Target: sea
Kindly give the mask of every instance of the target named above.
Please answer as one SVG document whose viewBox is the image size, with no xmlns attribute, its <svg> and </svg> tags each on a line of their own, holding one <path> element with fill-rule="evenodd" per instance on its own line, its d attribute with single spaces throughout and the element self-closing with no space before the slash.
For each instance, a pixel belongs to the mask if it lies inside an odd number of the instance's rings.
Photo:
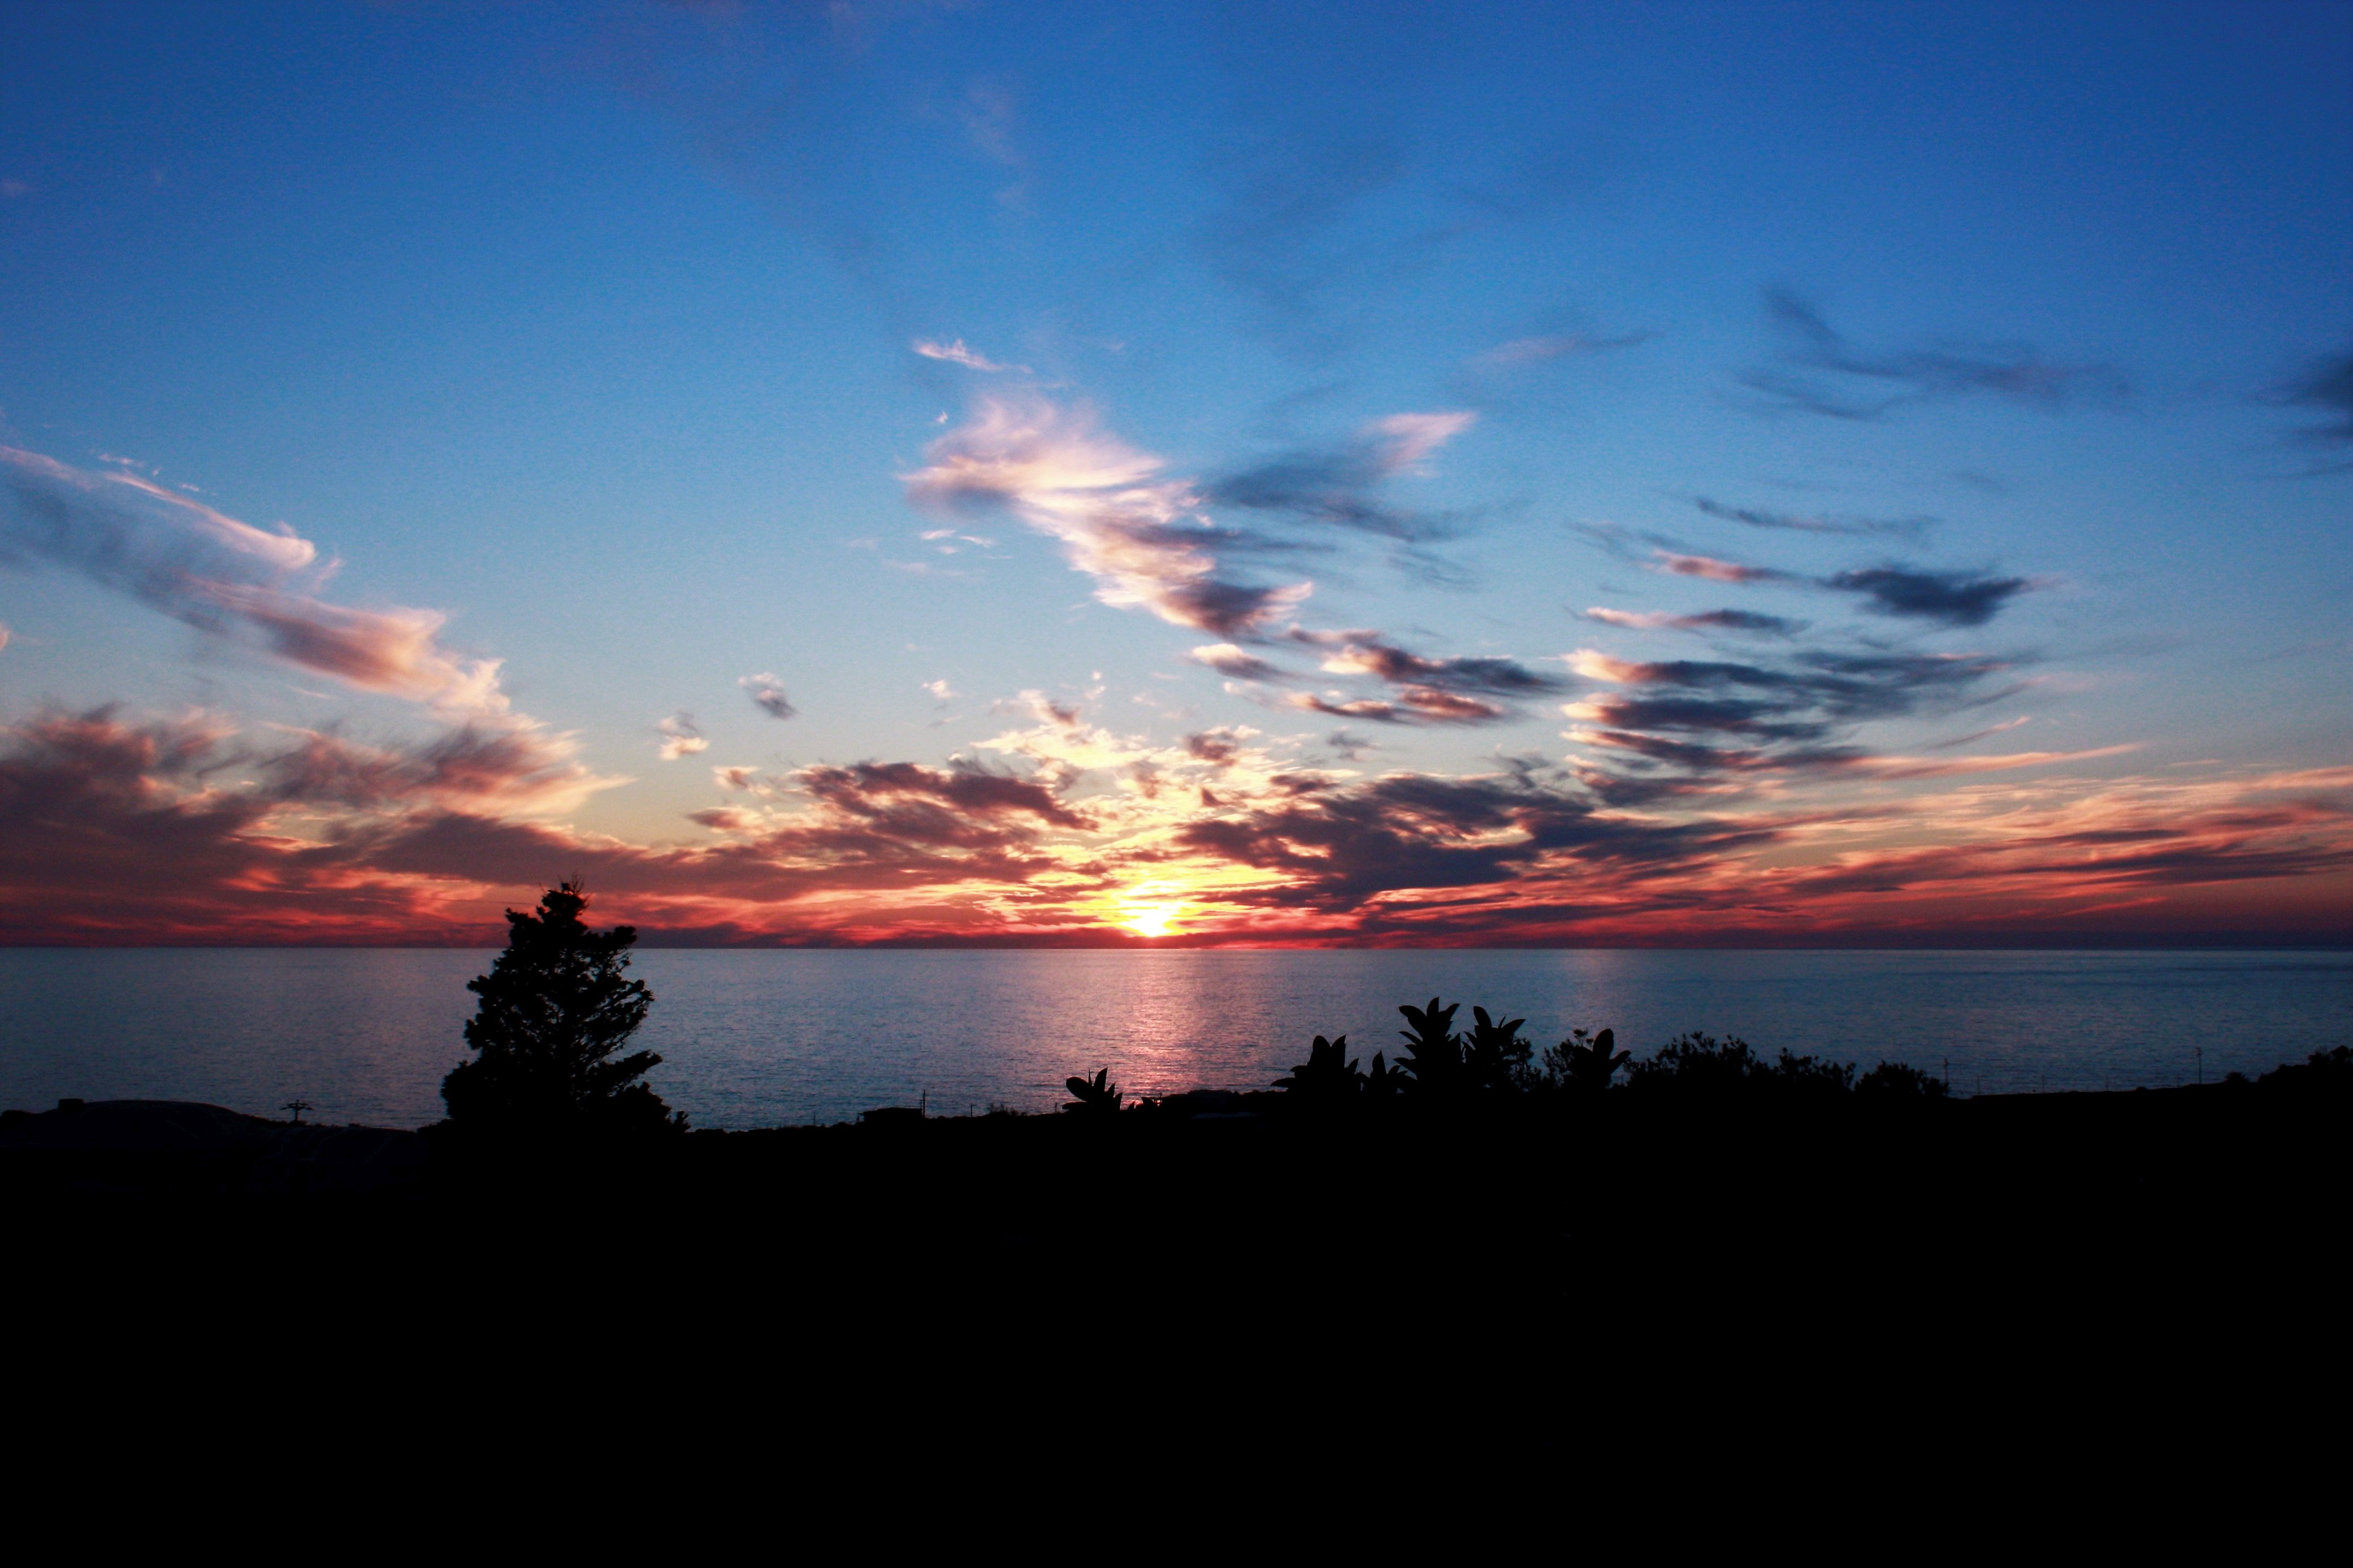
<svg viewBox="0 0 2353 1568">
<path fill-rule="evenodd" d="M 1524 1032 L 1542 1047 L 1577 1028 L 1614 1028 L 1620 1047 L 1644 1057 L 1686 1029 L 1861 1065 L 1902 1061 L 1946 1078 L 1959 1095 L 2137 1089 L 2254 1074 L 2353 1040 L 2353 952 L 1260 951 L 1029 952 L 648 950 L 633 961 L 656 999 L 639 1041 L 663 1057 L 650 1081 L 698 1127 L 744 1128 L 846 1121 L 872 1107 L 922 1105 L 936 1115 L 1052 1108 L 1068 1077 L 1106 1068 L 1130 1097 L 1265 1086 L 1305 1058 L 1312 1036 L 1344 1036 L 1363 1061 L 1398 1046 L 1398 1005 L 1438 997 L 1527 1021 Z M 307 1121 L 411 1128 L 439 1119 L 439 1080 L 466 1054 L 461 1030 L 475 1003 L 465 984 L 496 956 L 487 950 L 0 949 L 0 1107 L 46 1110 L 62 1097 L 190 1099 L 282 1120 L 300 1100 Z"/>
</svg>

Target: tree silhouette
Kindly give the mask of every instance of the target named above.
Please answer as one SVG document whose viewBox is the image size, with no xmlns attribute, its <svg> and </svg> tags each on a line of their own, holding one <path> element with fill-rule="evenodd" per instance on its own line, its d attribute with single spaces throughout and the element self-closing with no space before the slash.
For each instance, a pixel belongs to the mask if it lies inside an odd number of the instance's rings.
<svg viewBox="0 0 2353 1568">
<path fill-rule="evenodd" d="M 640 1079 L 663 1058 L 650 1051 L 618 1054 L 646 1017 L 653 998 L 646 984 L 625 975 L 637 931 L 627 924 L 599 932 L 582 922 L 588 898 L 578 881 L 568 881 L 543 895 L 536 913 L 509 910 L 510 942 L 489 973 L 468 983 L 480 999 L 476 1016 L 465 1027 L 465 1042 L 478 1054 L 446 1076 L 441 1089 L 454 1124 L 514 1130 L 681 1131 L 686 1123 Z"/>
</svg>

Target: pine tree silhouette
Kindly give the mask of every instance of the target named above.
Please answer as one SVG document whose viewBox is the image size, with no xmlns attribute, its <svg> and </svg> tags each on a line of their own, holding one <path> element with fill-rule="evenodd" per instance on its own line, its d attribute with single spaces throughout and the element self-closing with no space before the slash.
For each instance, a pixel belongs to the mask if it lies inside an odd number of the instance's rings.
<svg viewBox="0 0 2353 1568">
<path fill-rule="evenodd" d="M 637 930 L 626 925 L 597 932 L 582 922 L 588 898 L 578 881 L 568 881 L 543 895 L 536 914 L 509 910 L 510 942 L 489 973 L 468 983 L 480 999 L 476 1016 L 465 1026 L 465 1040 L 478 1055 L 446 1076 L 441 1089 L 453 1123 L 501 1130 L 683 1130 L 684 1113 L 673 1113 L 641 1077 L 663 1058 L 650 1051 L 618 1054 L 645 1018 L 654 998 L 644 984 L 625 975 Z"/>
</svg>

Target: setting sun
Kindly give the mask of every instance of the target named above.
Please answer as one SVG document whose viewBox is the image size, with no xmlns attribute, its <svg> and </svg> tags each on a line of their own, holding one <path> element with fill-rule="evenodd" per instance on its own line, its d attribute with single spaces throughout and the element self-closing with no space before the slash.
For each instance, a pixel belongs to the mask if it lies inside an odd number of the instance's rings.
<svg viewBox="0 0 2353 1568">
<path fill-rule="evenodd" d="M 1130 929 L 1148 938 L 1157 938 L 1168 935 L 1176 912 L 1167 906 L 1153 906 L 1139 909 L 1126 916 L 1122 922 Z"/>
</svg>

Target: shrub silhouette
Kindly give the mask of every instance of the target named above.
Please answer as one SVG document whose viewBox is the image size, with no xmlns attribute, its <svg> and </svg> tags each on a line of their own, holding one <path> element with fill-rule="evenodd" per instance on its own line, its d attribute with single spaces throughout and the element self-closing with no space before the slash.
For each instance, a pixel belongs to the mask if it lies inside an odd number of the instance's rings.
<svg viewBox="0 0 2353 1568">
<path fill-rule="evenodd" d="M 1411 1087 L 1418 1094 L 1453 1093 L 1464 1074 L 1460 1039 L 1451 1032 L 1451 1021 L 1461 1004 L 1440 1007 L 1439 997 L 1433 996 L 1425 1009 L 1404 1004 L 1398 1010 L 1414 1027 L 1399 1033 L 1408 1042 L 1408 1053 L 1399 1059 L 1398 1068 L 1411 1075 Z"/>
<path fill-rule="evenodd" d="M 570 880 L 544 893 L 534 914 L 509 910 L 510 942 L 489 973 L 468 983 L 481 1001 L 463 1034 L 476 1057 L 455 1067 L 443 1080 L 442 1093 L 453 1124 L 505 1130 L 639 1131 L 684 1129 L 684 1113 L 673 1113 L 641 1077 L 663 1058 L 650 1051 L 618 1054 L 645 1018 L 654 998 L 644 984 L 625 975 L 637 931 L 627 924 L 599 932 L 582 922 L 588 898 L 579 882 Z"/>
<path fill-rule="evenodd" d="M 1347 1037 L 1314 1036 L 1307 1059 L 1272 1084 L 1288 1106 L 1334 1108 L 1403 1097 L 1414 1106 L 1442 1107 L 1527 1095 L 1602 1097 L 1624 1068 L 1628 1089 L 1649 1100 L 1670 1095 L 1688 1103 L 1716 1102 L 1804 1107 L 1858 1101 L 1880 1106 L 1944 1100 L 1950 1096 L 1947 1083 L 1907 1065 L 1884 1061 L 1859 1078 L 1856 1066 L 1783 1050 L 1770 1059 L 1736 1037 L 1720 1040 L 1698 1030 L 1678 1035 L 1648 1061 L 1618 1049 L 1613 1029 L 1577 1030 L 1544 1051 L 1540 1068 L 1530 1065 L 1534 1047 L 1520 1035 L 1525 1019 L 1499 1019 L 1475 1005 L 1472 1030 L 1459 1034 L 1451 1026 L 1461 1005 L 1432 996 L 1426 1005 L 1404 1005 L 1406 1051 L 1395 1066 L 1377 1051 L 1367 1072 L 1347 1054 Z M 2353 1049 L 2339 1047 L 2266 1077 L 2265 1083 L 2353 1089 Z M 1092 1079 L 1071 1077 L 1066 1111 L 1120 1110 L 1120 1090 L 1101 1068 Z"/>
<path fill-rule="evenodd" d="M 2353 1095 L 2353 1047 L 2339 1046 L 2330 1050 L 2312 1052 L 2304 1064 L 2286 1064 L 2263 1075 L 2255 1080 L 2257 1087 L 2274 1091 L 2285 1090 L 2312 1096 L 2333 1095 Z"/>
<path fill-rule="evenodd" d="M 1532 1044 L 1517 1037 L 1525 1019 L 1517 1019 L 1499 1024 L 1492 1020 L 1484 1008 L 1473 1005 L 1474 1026 L 1469 1035 L 1461 1037 L 1463 1088 L 1473 1092 L 1512 1093 L 1527 1087 L 1529 1059 L 1533 1051 Z"/>
<path fill-rule="evenodd" d="M 1073 1076 L 1066 1079 L 1066 1089 L 1073 1098 L 1060 1108 L 1066 1112 L 1098 1113 L 1116 1113 L 1122 1109 L 1122 1092 L 1119 1085 L 1108 1083 L 1108 1070 L 1101 1068 L 1092 1080 L 1082 1076 Z"/>
<path fill-rule="evenodd" d="M 1734 1038 L 1720 1042 L 1702 1032 L 1694 1031 L 1677 1037 L 1650 1059 L 1628 1064 L 1628 1089 L 1645 1096 L 1671 1092 L 1685 1096 L 1727 1100 L 1744 1097 L 1753 1077 L 1769 1069 L 1745 1041 Z"/>
<path fill-rule="evenodd" d="M 1598 1094 L 1609 1089 L 1618 1069 L 1630 1061 L 1630 1052 L 1615 1052 L 1614 1031 L 1605 1027 L 1595 1036 L 1583 1029 L 1573 1030 L 1569 1038 L 1546 1049 L 1541 1083 L 1545 1088 L 1582 1095 Z"/>
<path fill-rule="evenodd" d="M 1855 1068 L 1852 1065 L 1830 1062 L 1810 1056 L 1799 1057 L 1784 1050 L 1760 1080 L 1768 1092 L 1786 1099 L 1817 1101 L 1846 1096 L 1855 1086 Z"/>
<path fill-rule="evenodd" d="M 1949 1087 L 1944 1080 L 1904 1064 L 1883 1061 L 1854 1083 L 1854 1093 L 1868 1101 L 1880 1102 L 1941 1100 L 1949 1097 Z"/>
<path fill-rule="evenodd" d="M 1770 1062 L 1737 1037 L 1720 1041 L 1696 1030 L 1676 1037 L 1650 1060 L 1628 1065 L 1629 1088 L 1647 1095 L 1671 1093 L 1715 1101 L 1763 1101 L 1803 1105 L 1831 1104 L 1858 1094 L 1870 1104 L 1947 1099 L 1948 1088 L 1942 1080 L 1903 1064 L 1882 1062 L 1858 1081 L 1855 1067 L 1784 1051 Z"/>
<path fill-rule="evenodd" d="M 1319 1035 L 1313 1038 L 1308 1062 L 1293 1067 L 1291 1076 L 1275 1080 L 1273 1088 L 1285 1091 L 1290 1100 L 1303 1104 L 1320 1106 L 1345 1104 L 1356 1099 L 1364 1089 L 1366 1081 L 1356 1061 L 1345 1058 L 1346 1038 L 1345 1034 L 1331 1041 Z"/>
</svg>

